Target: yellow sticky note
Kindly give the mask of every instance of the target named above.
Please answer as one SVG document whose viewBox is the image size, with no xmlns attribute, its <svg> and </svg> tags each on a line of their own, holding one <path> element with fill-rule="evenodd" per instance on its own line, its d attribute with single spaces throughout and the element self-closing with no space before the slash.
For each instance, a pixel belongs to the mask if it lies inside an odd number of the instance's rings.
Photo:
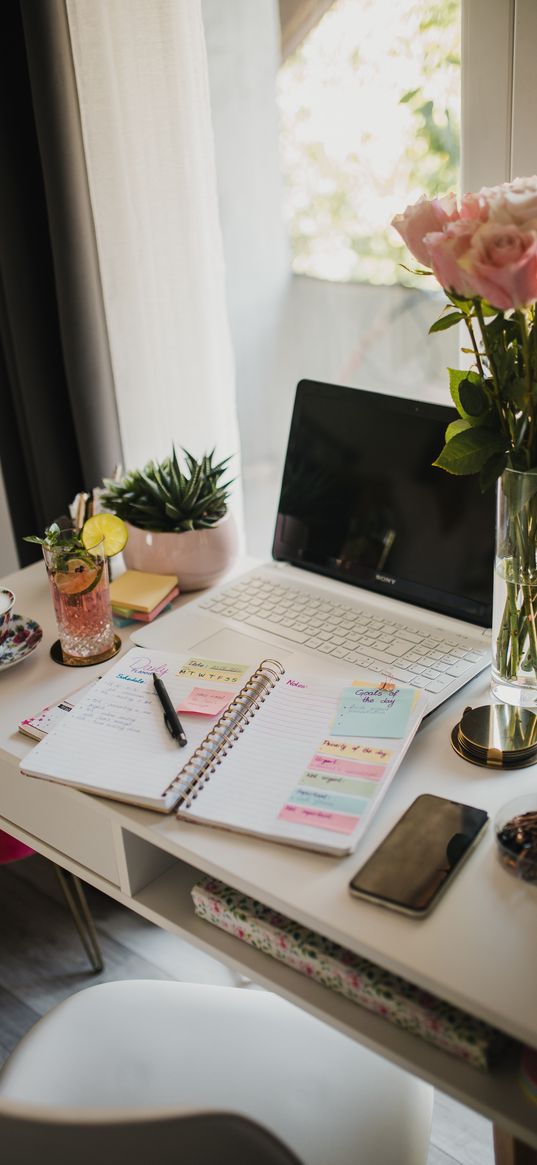
<svg viewBox="0 0 537 1165">
<path fill-rule="evenodd" d="M 158 574 L 133 570 L 127 570 L 110 583 L 110 592 L 112 603 L 135 611 L 150 612 L 164 599 L 177 584 L 177 576 L 169 574 Z"/>
<path fill-rule="evenodd" d="M 203 659 L 192 657 L 178 670 L 177 675 L 227 684 L 237 684 L 247 669 L 248 665 Z"/>
<path fill-rule="evenodd" d="M 385 747 L 370 746 L 357 743 L 351 743 L 343 740 L 335 741 L 326 737 L 322 742 L 317 751 L 321 754 L 363 762 L 375 763 L 385 765 L 393 754 L 393 750 Z"/>
</svg>

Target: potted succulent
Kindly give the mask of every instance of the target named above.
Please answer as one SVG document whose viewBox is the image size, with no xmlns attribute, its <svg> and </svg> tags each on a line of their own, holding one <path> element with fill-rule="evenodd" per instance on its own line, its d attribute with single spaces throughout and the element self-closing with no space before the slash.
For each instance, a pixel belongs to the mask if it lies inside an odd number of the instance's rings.
<svg viewBox="0 0 537 1165">
<path fill-rule="evenodd" d="M 183 449 L 186 471 L 182 470 L 174 447 L 170 456 L 159 462 L 151 461 L 142 469 L 129 472 L 119 481 L 105 479 L 101 501 L 104 508 L 120 517 L 127 523 L 129 536 L 124 552 L 125 565 L 129 568 L 177 575 L 180 589 L 184 591 L 196 590 L 215 584 L 229 568 L 238 551 L 238 535 L 234 520 L 227 507 L 231 480 L 222 481 L 230 458 L 213 465 L 214 450 L 197 461 L 188 451 Z"/>
</svg>

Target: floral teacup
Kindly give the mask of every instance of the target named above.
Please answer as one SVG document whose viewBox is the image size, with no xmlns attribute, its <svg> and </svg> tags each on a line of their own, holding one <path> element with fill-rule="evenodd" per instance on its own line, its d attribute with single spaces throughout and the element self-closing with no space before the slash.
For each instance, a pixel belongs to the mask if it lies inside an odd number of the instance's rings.
<svg viewBox="0 0 537 1165">
<path fill-rule="evenodd" d="M 15 595 L 11 590 L 4 588 L 0 588 L 0 646 L 9 632 L 11 614 L 15 601 Z"/>
</svg>

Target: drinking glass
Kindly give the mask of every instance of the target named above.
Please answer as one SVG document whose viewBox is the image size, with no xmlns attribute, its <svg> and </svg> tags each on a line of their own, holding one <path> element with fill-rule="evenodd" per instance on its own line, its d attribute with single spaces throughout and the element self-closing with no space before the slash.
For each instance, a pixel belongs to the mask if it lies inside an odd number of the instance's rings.
<svg viewBox="0 0 537 1165">
<path fill-rule="evenodd" d="M 109 587 L 108 565 L 102 538 L 89 548 L 83 545 L 75 528 L 64 529 L 55 545 L 42 546 L 58 628 L 63 662 L 72 666 L 98 663 L 116 653 Z"/>
</svg>

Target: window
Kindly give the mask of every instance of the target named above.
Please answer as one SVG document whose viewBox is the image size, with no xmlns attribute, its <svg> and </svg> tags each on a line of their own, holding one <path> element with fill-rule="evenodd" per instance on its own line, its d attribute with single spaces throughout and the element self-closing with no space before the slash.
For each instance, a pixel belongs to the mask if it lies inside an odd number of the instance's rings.
<svg viewBox="0 0 537 1165">
<path fill-rule="evenodd" d="M 446 367 L 459 363 L 459 345 L 454 331 L 427 338 L 428 329 L 445 300 L 433 279 L 414 279 L 399 268 L 398 237 L 389 227 L 390 218 L 437 181 L 444 188 L 460 184 L 465 191 L 537 170 L 537 123 L 534 93 L 534 48 L 537 44 L 537 5 L 534 0 L 339 0 L 258 0 L 202 0 L 209 54 L 214 126 L 228 284 L 228 301 L 237 366 L 237 386 L 247 512 L 251 515 L 249 545 L 253 553 L 267 553 L 295 384 L 304 377 L 429 399 L 448 400 Z M 340 109 L 334 104 L 341 77 L 329 72 L 320 41 L 315 51 L 323 66 L 318 94 L 326 101 L 325 123 L 332 136 L 339 133 L 338 175 L 344 174 L 344 151 L 357 155 L 333 217 L 334 175 L 325 173 L 326 158 L 306 135 L 323 121 L 321 100 L 310 117 L 303 87 L 318 34 L 336 41 L 335 23 L 345 11 L 354 13 L 355 31 L 338 37 L 347 60 L 346 99 Z M 362 223 L 367 198 L 358 198 L 363 150 L 358 151 L 358 96 L 353 72 L 375 45 L 378 57 L 367 57 L 370 80 L 360 94 L 362 133 L 375 164 L 371 215 L 367 232 Z M 309 32 L 294 55 L 281 64 L 278 13 L 306 15 Z M 383 162 L 385 138 L 390 136 L 392 117 L 414 128 L 414 172 L 396 166 L 406 153 L 397 141 L 397 157 Z M 427 124 L 445 140 L 452 135 L 447 159 L 429 150 L 422 132 Z M 379 120 L 382 92 L 391 93 L 392 112 Z M 288 193 L 282 195 L 277 156 L 278 138 Z M 441 41 L 433 22 L 447 18 Z M 394 166 L 398 187 L 387 202 Z M 281 124 L 278 128 L 275 95 L 276 73 Z M 311 19 L 321 11 L 323 21 L 312 27 Z M 290 181 L 293 166 L 302 189 Z M 316 229 L 320 207 L 324 234 Z M 288 212 L 287 225 L 281 220 L 284 201 Z M 289 138 L 292 121 L 300 132 Z"/>
<path fill-rule="evenodd" d="M 278 71 L 278 98 L 281 117 L 281 151 L 286 190 L 286 215 L 291 237 L 293 272 L 328 280 L 417 285 L 417 280 L 400 266 L 407 254 L 396 234 L 387 228 L 393 216 L 424 193 L 431 197 L 458 188 L 460 139 L 460 59 L 461 23 L 460 0 L 338 0 Z"/>
</svg>

